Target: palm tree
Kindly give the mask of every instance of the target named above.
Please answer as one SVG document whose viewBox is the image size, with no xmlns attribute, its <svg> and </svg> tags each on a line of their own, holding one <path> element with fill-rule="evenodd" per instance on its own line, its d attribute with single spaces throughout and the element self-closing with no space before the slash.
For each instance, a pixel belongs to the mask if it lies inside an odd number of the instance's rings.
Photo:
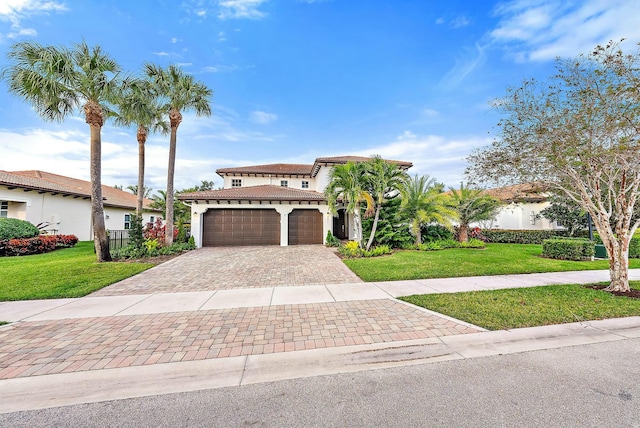
<svg viewBox="0 0 640 428">
<path fill-rule="evenodd" d="M 436 183 L 435 179 L 425 175 L 420 177 L 416 176 L 406 179 L 400 187 L 402 201 L 400 207 L 400 214 L 405 216 L 409 219 L 411 232 L 415 237 L 415 244 L 418 245 L 422 243 L 421 226 L 426 224 L 437 223 L 447 226 L 451 226 L 451 220 L 456 217 L 456 212 L 450 205 L 447 195 L 442 192 L 443 186 Z"/>
<path fill-rule="evenodd" d="M 373 197 L 375 204 L 375 215 L 370 236 L 366 245 L 366 250 L 369 250 L 373 242 L 382 206 L 389 196 L 397 192 L 403 181 L 407 179 L 407 174 L 394 163 L 386 161 L 376 154 L 365 164 L 367 171 L 367 177 L 369 192 Z"/>
<path fill-rule="evenodd" d="M 166 70 L 154 64 L 146 63 L 145 68 L 145 73 L 150 80 L 154 93 L 165 101 L 163 105 L 164 111 L 169 114 L 170 130 L 170 143 L 166 194 L 172 196 L 167 198 L 166 205 L 166 213 L 165 217 L 167 230 L 173 230 L 174 224 L 173 206 L 175 163 L 176 153 L 177 131 L 182 119 L 182 111 L 194 110 L 197 116 L 210 116 L 211 112 L 210 99 L 213 91 L 192 76 L 185 73 L 177 65 L 169 65 Z M 173 233 L 165 233 L 165 245 L 170 246 L 173 242 Z"/>
<path fill-rule="evenodd" d="M 46 120 L 61 122 L 66 117 L 73 112 L 82 109 L 86 122 L 90 128 L 90 167 L 91 189 L 91 210 L 95 251 L 99 262 L 111 260 L 105 227 L 101 183 L 101 130 L 108 110 L 107 101 L 113 98 L 118 89 L 117 79 L 121 67 L 98 46 L 90 47 L 84 42 L 75 45 L 70 49 L 64 47 L 44 46 L 34 42 L 21 42 L 13 45 L 8 53 L 9 65 L 2 71 L 2 78 L 8 82 L 10 92 L 28 101 L 40 116 Z"/>
<path fill-rule="evenodd" d="M 149 132 L 160 132 L 166 135 L 169 131 L 168 125 L 163 119 L 163 111 L 158 99 L 150 87 L 148 81 L 134 79 L 126 82 L 122 95 L 117 100 L 118 110 L 115 114 L 115 124 L 122 126 L 137 126 L 138 156 L 138 181 L 134 192 L 133 186 L 127 186 L 137 197 L 136 215 L 142 216 L 143 201 L 150 191 L 144 184 L 145 160 L 145 145 Z M 138 192 L 137 189 L 143 189 L 143 192 Z"/>
<path fill-rule="evenodd" d="M 354 229 L 355 233 L 354 240 L 361 245 L 362 237 L 361 203 L 366 203 L 365 217 L 373 214 L 374 208 L 374 202 L 372 196 L 366 191 L 366 168 L 364 163 L 347 162 L 346 164 L 336 165 L 331 168 L 329 175 L 329 182 L 324 192 L 327 199 L 330 210 L 335 214 L 339 203 L 344 204 L 348 213 L 353 215 Z"/>
<path fill-rule="evenodd" d="M 495 198 L 485 193 L 480 189 L 476 189 L 464 186 L 462 182 L 459 190 L 450 187 L 451 195 L 451 200 L 458 217 L 459 229 L 458 240 L 465 243 L 468 239 L 468 228 L 470 223 L 494 219 L 502 203 Z"/>
<path fill-rule="evenodd" d="M 143 198 L 149 198 L 151 193 L 153 189 L 146 186 L 143 186 L 143 193 L 142 191 Z M 138 195 L 138 185 L 130 185 L 125 188 L 130 191 L 131 191 L 132 194 Z"/>
</svg>

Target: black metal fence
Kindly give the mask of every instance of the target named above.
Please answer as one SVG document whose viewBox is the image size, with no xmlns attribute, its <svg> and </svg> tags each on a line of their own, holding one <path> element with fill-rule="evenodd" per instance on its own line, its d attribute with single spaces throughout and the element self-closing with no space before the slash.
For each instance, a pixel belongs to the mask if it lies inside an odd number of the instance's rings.
<svg viewBox="0 0 640 428">
<path fill-rule="evenodd" d="M 120 249 L 127 246 L 129 242 L 129 230 L 109 230 L 109 247 L 110 251 Z"/>
</svg>

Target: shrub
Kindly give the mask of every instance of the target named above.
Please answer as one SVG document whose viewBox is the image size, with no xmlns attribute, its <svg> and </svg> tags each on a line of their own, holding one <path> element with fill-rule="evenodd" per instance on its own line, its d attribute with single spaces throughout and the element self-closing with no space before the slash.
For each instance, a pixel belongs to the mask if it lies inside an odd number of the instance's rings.
<svg viewBox="0 0 640 428">
<path fill-rule="evenodd" d="M 129 243 L 136 248 L 141 248 L 144 243 L 143 228 L 143 220 L 142 216 L 132 213 L 130 223 L 130 228 L 128 231 Z"/>
<path fill-rule="evenodd" d="M 68 248 L 72 247 L 76 245 L 78 241 L 78 238 L 74 235 L 53 235 L 56 239 L 56 247 L 59 248 Z"/>
<path fill-rule="evenodd" d="M 365 250 L 362 251 L 362 256 L 365 257 L 376 257 L 388 254 L 390 254 L 393 252 L 390 246 L 388 245 L 380 245 L 378 246 L 373 248 L 367 251 Z"/>
<path fill-rule="evenodd" d="M 435 251 L 453 248 L 485 248 L 485 243 L 477 239 L 471 239 L 467 242 L 463 242 L 461 243 L 456 240 L 452 239 L 442 240 L 429 242 L 421 244 L 413 248 L 422 251 Z"/>
<path fill-rule="evenodd" d="M 345 257 L 360 257 L 362 249 L 357 241 L 350 241 L 345 244 L 339 246 L 338 250 L 339 254 Z"/>
<path fill-rule="evenodd" d="M 148 223 L 143 233 L 144 239 L 157 239 L 160 246 L 164 245 L 165 237 L 165 233 L 166 227 L 163 223 L 162 218 L 157 218 L 154 223 Z M 174 241 L 178 235 L 178 229 L 174 227 Z"/>
<path fill-rule="evenodd" d="M 175 243 L 171 246 L 167 247 L 159 247 L 160 242 L 156 239 L 147 240 L 141 248 L 136 248 L 131 244 L 120 249 L 114 250 L 111 252 L 112 258 L 116 260 L 129 259 L 141 259 L 147 257 L 152 257 L 164 255 L 170 255 L 182 253 L 182 252 L 195 249 L 195 240 L 192 236 L 188 242 L 179 243 Z"/>
<path fill-rule="evenodd" d="M 565 260 L 573 260 L 577 261 L 589 259 L 594 255 L 595 251 L 594 243 L 587 239 L 579 238 L 556 238 L 543 241 L 543 250 L 542 255 L 549 258 Z"/>
<path fill-rule="evenodd" d="M 427 225 L 421 227 L 421 233 L 423 242 L 426 243 L 430 242 L 454 239 L 454 232 L 448 228 L 444 226 L 435 224 L 437 225 Z"/>
<path fill-rule="evenodd" d="M 508 230 L 486 229 L 481 232 L 486 238 L 485 242 L 494 243 L 506 243 L 529 244 L 542 244 L 544 240 L 553 238 L 557 235 L 557 231 L 551 230 Z"/>
<path fill-rule="evenodd" d="M 485 242 L 479 239 L 472 238 L 468 240 L 470 241 L 459 243 L 460 248 L 472 248 L 476 249 L 481 248 L 485 248 L 486 246 Z"/>
<path fill-rule="evenodd" d="M 4 241 L 2 246 L 0 249 L 0 255 L 7 256 L 18 256 L 38 254 L 52 251 L 56 249 L 57 240 L 55 235 L 41 235 L 31 238 L 23 238 L 11 239 Z"/>
<path fill-rule="evenodd" d="M 38 236 L 40 232 L 38 228 L 30 222 L 18 219 L 10 218 L 0 218 L 0 240 L 6 240 L 24 238 L 30 238 Z"/>
<path fill-rule="evenodd" d="M 325 241 L 325 245 L 328 247 L 337 247 L 341 244 L 340 243 L 339 239 L 334 236 L 331 231 L 328 231 L 327 234 Z"/>
</svg>

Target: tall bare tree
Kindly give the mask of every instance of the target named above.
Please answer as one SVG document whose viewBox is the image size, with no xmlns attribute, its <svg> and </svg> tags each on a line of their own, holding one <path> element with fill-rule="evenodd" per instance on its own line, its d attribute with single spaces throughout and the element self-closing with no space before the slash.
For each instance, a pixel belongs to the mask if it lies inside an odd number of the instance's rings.
<svg viewBox="0 0 640 428">
<path fill-rule="evenodd" d="M 640 52 L 624 53 L 617 42 L 610 42 L 605 46 L 597 46 L 591 53 L 581 55 L 574 59 L 557 61 L 557 73 L 547 83 L 528 79 L 520 87 L 507 89 L 507 95 L 495 102 L 495 107 L 506 116 L 500 121 L 500 136 L 491 146 L 473 153 L 469 158 L 470 165 L 467 171 L 471 178 L 482 180 L 519 182 L 539 181 L 576 202 L 590 214 L 609 255 L 610 284 L 607 290 L 625 292 L 630 290 L 628 276 L 628 255 L 630 239 L 640 224 L 636 208 L 640 179 Z"/>
<path fill-rule="evenodd" d="M 169 114 L 170 130 L 170 140 L 166 195 L 167 195 L 165 219 L 166 225 L 165 244 L 168 246 L 172 245 L 174 236 L 170 231 L 174 231 L 174 215 L 173 211 L 174 199 L 174 182 L 177 136 L 177 131 L 183 117 L 181 112 L 192 110 L 199 116 L 211 116 L 211 99 L 213 92 L 201 82 L 197 81 L 193 76 L 186 74 L 178 65 L 169 65 L 166 69 L 154 64 L 146 63 L 145 72 L 151 83 L 155 94 L 163 100 L 162 104 L 165 112 Z"/>
<path fill-rule="evenodd" d="M 28 101 L 43 119 L 60 122 L 75 111 L 82 110 L 90 130 L 91 211 L 95 250 L 99 262 L 111 260 L 105 226 L 101 181 L 101 130 L 108 111 L 108 100 L 113 99 L 118 89 L 117 81 L 120 70 L 120 66 L 98 46 L 90 47 L 84 42 L 68 47 L 44 46 L 34 42 L 21 42 L 12 46 L 7 55 L 9 63 L 2 73 L 2 78 L 8 82 L 10 92 Z"/>
</svg>

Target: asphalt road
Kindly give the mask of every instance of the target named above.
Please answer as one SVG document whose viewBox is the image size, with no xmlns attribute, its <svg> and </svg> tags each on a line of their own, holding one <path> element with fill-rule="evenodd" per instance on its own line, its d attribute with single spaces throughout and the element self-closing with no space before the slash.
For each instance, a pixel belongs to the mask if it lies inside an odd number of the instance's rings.
<svg viewBox="0 0 640 428">
<path fill-rule="evenodd" d="M 499 356 L 435 363 L 391 369 L 309 378 L 211 390 L 106 402 L 0 415 L 0 427 L 36 427 L 45 426 L 68 427 L 277 427 L 325 426 L 330 427 L 513 427 L 640 427 L 640 338 L 613 342 Z"/>
</svg>

